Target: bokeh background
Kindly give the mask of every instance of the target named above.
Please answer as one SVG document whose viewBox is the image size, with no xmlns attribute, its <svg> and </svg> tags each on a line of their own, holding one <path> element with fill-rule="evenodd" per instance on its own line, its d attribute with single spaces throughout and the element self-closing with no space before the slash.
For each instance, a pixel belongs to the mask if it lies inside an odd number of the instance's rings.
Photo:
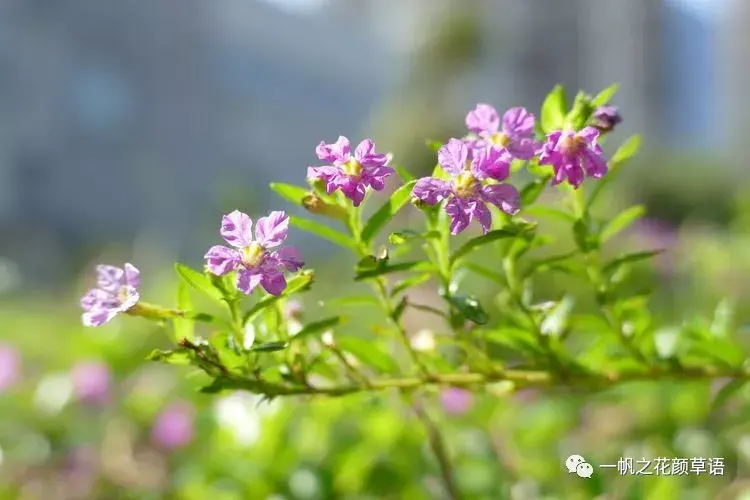
<svg viewBox="0 0 750 500">
<path fill-rule="evenodd" d="M 172 339 L 164 331 L 137 320 L 118 320 L 98 330 L 80 327 L 78 299 L 91 283 L 94 263 L 133 261 L 141 270 L 147 297 L 173 301 L 175 258 L 197 267 L 207 247 L 217 241 L 220 216 L 236 207 L 256 216 L 280 203 L 266 187 L 270 180 L 301 184 L 318 142 L 346 135 L 355 140 L 369 135 L 413 172 L 428 173 L 436 159 L 424 141 L 464 134 L 463 116 L 479 101 L 503 108 L 521 104 L 535 111 L 555 83 L 595 93 L 616 81 L 622 86 L 614 101 L 625 117 L 607 146 L 642 133 L 644 150 L 607 194 L 607 211 L 643 202 L 650 215 L 620 243 L 669 249 L 642 278 L 655 285 L 654 312 L 666 329 L 735 305 L 741 325 L 748 293 L 750 208 L 746 145 L 750 76 L 750 2 L 735 0 L 223 0 L 212 1 L 2 0 L 0 4 L 0 489 L 7 499 L 297 499 L 442 498 L 436 465 L 408 410 L 390 397 L 263 403 L 249 393 L 199 396 L 190 372 L 142 361 L 152 349 L 167 346 Z M 645 384 L 593 396 L 521 394 L 513 398 L 449 393 L 433 400 L 468 498 L 742 498 L 750 462 L 749 391 L 740 392 L 727 415 L 708 414 L 713 386 Z M 596 463 L 614 463 L 619 456 L 726 457 L 727 469 L 720 477 L 622 479 L 612 470 L 586 481 L 567 476 L 560 463 L 570 452 L 589 454 Z M 317 298 L 339 286 L 340 266 L 326 243 L 295 233 L 321 278 L 306 304 L 313 316 Z M 431 326 L 424 317 L 409 318 L 411 333 Z M 565 283 L 549 283 L 549 295 L 565 292 Z"/>
</svg>

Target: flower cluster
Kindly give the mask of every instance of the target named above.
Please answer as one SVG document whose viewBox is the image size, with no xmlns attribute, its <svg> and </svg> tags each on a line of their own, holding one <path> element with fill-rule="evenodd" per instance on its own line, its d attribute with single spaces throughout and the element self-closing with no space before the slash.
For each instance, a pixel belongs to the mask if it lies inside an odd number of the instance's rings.
<svg viewBox="0 0 750 500">
<path fill-rule="evenodd" d="M 480 103 L 464 118 L 469 133 L 461 139 L 452 138 L 438 150 L 438 163 L 446 175 L 420 178 L 413 186 L 412 197 L 428 206 L 445 202 L 443 208 L 450 217 L 450 233 L 456 235 L 467 229 L 475 219 L 486 234 L 492 226 L 491 205 L 510 215 L 518 214 L 522 197 L 515 187 L 507 182 L 513 160 L 532 161 L 552 166 L 551 185 L 567 181 L 577 189 L 586 177 L 601 178 L 609 171 L 598 140 L 600 134 L 610 130 L 622 120 L 615 107 L 599 107 L 593 114 L 594 125 L 579 130 L 563 129 L 548 133 L 543 144 L 535 138 L 535 116 L 523 107 L 510 108 L 501 116 L 491 105 Z M 229 246 L 217 245 L 210 247 L 205 256 L 207 271 L 217 277 L 236 273 L 236 289 L 249 295 L 260 286 L 271 295 L 280 296 L 288 286 L 284 271 L 295 272 L 305 265 L 297 248 L 282 245 L 288 234 L 290 218 L 284 211 L 274 211 L 258 220 L 253 231 L 253 220 L 246 214 L 237 210 L 223 216 L 220 233 Z M 321 142 L 316 149 L 317 157 L 327 165 L 307 168 L 308 181 L 317 189 L 323 187 L 329 196 L 339 191 L 350 200 L 353 207 L 359 207 L 370 189 L 377 191 L 384 189 L 386 179 L 395 172 L 389 165 L 390 155 L 378 153 L 371 139 L 362 140 L 352 152 L 348 137 L 340 136 L 335 143 Z M 81 299 L 85 326 L 101 326 L 121 312 L 146 315 L 150 308 L 139 305 L 140 313 L 133 313 L 139 300 L 138 268 L 126 263 L 124 268 L 97 266 L 98 284 Z M 349 209 L 339 204 L 334 207 L 346 214 Z M 181 314 L 177 311 L 161 310 L 163 314 Z M 320 199 L 317 204 L 328 205 Z"/>
</svg>

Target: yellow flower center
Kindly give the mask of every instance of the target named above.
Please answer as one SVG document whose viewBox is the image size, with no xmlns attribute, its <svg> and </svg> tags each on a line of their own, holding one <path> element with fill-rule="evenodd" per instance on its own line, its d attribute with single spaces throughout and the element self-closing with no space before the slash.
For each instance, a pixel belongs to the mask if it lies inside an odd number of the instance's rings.
<svg viewBox="0 0 750 500">
<path fill-rule="evenodd" d="M 577 135 L 572 136 L 564 138 L 561 143 L 560 150 L 563 154 L 567 156 L 571 156 L 576 154 L 584 148 L 586 144 L 584 139 Z"/>
<path fill-rule="evenodd" d="M 493 135 L 490 139 L 491 144 L 495 146 L 506 147 L 510 145 L 511 141 L 510 137 L 504 133 L 498 133 Z"/>
<path fill-rule="evenodd" d="M 242 249 L 242 259 L 245 264 L 249 266 L 257 266 L 261 261 L 263 257 L 264 251 L 263 247 L 259 244 L 256 241 L 247 246 Z"/>
<path fill-rule="evenodd" d="M 463 198 L 470 197 L 474 195 L 478 186 L 478 182 L 474 177 L 471 172 L 466 171 L 458 175 L 454 180 L 454 191 L 458 197 Z"/>
<path fill-rule="evenodd" d="M 117 293 L 117 301 L 121 304 L 125 303 L 128 300 L 129 296 L 129 288 L 125 286 L 121 286 Z"/>
<path fill-rule="evenodd" d="M 347 175 L 354 177 L 359 176 L 362 170 L 362 166 L 355 158 L 351 158 L 342 166 Z"/>
</svg>

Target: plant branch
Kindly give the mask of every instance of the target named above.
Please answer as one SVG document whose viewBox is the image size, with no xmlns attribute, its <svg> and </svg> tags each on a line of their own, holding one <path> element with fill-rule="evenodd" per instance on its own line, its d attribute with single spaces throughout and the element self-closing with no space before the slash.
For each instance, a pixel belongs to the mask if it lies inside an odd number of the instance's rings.
<svg viewBox="0 0 750 500">
<path fill-rule="evenodd" d="M 455 477 L 456 477 L 443 436 L 441 434 L 439 429 L 427 414 L 425 410 L 418 401 L 413 401 L 411 405 L 415 413 L 426 429 L 430 446 L 438 461 L 444 486 L 450 498 L 454 500 L 460 500 L 462 496 L 456 484 Z"/>
</svg>

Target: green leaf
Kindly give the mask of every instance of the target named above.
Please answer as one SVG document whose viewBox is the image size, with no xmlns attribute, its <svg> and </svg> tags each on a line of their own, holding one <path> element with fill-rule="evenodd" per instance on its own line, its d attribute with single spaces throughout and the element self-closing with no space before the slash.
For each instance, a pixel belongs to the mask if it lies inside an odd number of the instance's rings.
<svg viewBox="0 0 750 500">
<path fill-rule="evenodd" d="M 225 304 L 222 292 L 214 286 L 209 278 L 203 274 L 184 265 L 176 262 L 175 269 L 180 278 L 188 285 L 194 289 L 204 294 L 219 303 Z"/>
<path fill-rule="evenodd" d="M 621 86 L 617 83 L 616 83 L 606 88 L 601 91 L 594 97 L 591 104 L 597 107 L 607 105 L 611 99 L 618 91 Z"/>
<path fill-rule="evenodd" d="M 256 352 L 273 352 L 283 350 L 289 346 L 289 342 L 283 341 L 273 341 L 260 344 L 254 346 L 249 350 Z"/>
<path fill-rule="evenodd" d="M 568 125 L 575 130 L 581 130 L 589 120 L 595 108 L 591 102 L 591 97 L 583 91 L 579 91 L 574 100 L 573 106 L 570 111 L 566 116 L 566 125 Z"/>
<path fill-rule="evenodd" d="M 746 380 L 735 379 L 730 381 L 721 388 L 716 395 L 712 403 L 710 412 L 713 413 L 725 405 L 729 399 L 731 397 L 741 389 L 743 388 L 748 381 Z"/>
<path fill-rule="evenodd" d="M 564 87 L 557 84 L 543 102 L 541 109 L 541 117 L 540 122 L 542 129 L 546 134 L 563 127 L 565 119 L 567 106 L 566 101 L 566 97 Z"/>
<path fill-rule="evenodd" d="M 357 274 L 354 279 L 356 281 L 361 281 L 374 278 L 382 275 L 396 272 L 411 271 L 427 271 L 432 269 L 431 263 L 424 261 L 411 261 L 390 265 L 384 264 L 374 269 L 364 271 Z"/>
<path fill-rule="evenodd" d="M 639 151 L 641 142 L 641 135 L 633 135 L 624 142 L 615 152 L 610 161 L 610 167 L 613 169 L 620 166 L 620 165 L 634 156 Z"/>
<path fill-rule="evenodd" d="M 416 178 L 404 167 L 400 165 L 391 165 L 394 169 L 401 178 L 403 182 L 408 183 Z"/>
<path fill-rule="evenodd" d="M 450 258 L 451 265 L 453 265 L 460 259 L 481 246 L 506 238 L 512 238 L 518 235 L 518 232 L 499 229 L 469 240 L 460 247 Z"/>
<path fill-rule="evenodd" d="M 314 272 L 311 270 L 305 270 L 298 273 L 293 277 L 287 281 L 287 286 L 282 295 L 276 296 L 267 296 L 260 300 L 248 311 L 244 314 L 242 323 L 243 325 L 254 318 L 258 314 L 265 309 L 285 297 L 297 292 L 306 291 L 312 283 L 314 278 Z"/>
<path fill-rule="evenodd" d="M 600 238 L 603 243 L 607 241 L 620 232 L 628 227 L 637 220 L 645 215 L 646 211 L 645 207 L 641 205 L 637 205 L 629 208 L 622 212 L 609 222 L 602 230 L 600 234 Z"/>
<path fill-rule="evenodd" d="M 224 321 L 212 315 L 205 313 L 190 312 L 186 312 L 183 317 L 187 319 L 195 321 L 204 323 L 208 323 L 218 325 L 225 325 Z"/>
<path fill-rule="evenodd" d="M 164 363 L 178 365 L 188 365 L 192 363 L 192 354 L 187 351 L 181 351 L 159 350 L 153 350 L 146 358 L 149 361 L 163 362 Z"/>
<path fill-rule="evenodd" d="M 394 191 L 389 200 L 384 204 L 369 218 L 362 231 L 361 236 L 362 241 L 368 245 L 378 233 L 409 201 L 412 189 L 416 181 L 410 181 Z"/>
<path fill-rule="evenodd" d="M 496 330 L 479 331 L 478 335 L 485 338 L 489 341 L 511 349 L 527 355 L 536 355 L 542 352 L 538 344 L 537 340 L 531 332 L 517 328 L 509 327 L 503 327 Z"/>
<path fill-rule="evenodd" d="M 533 181 L 532 181 L 522 188 L 520 192 L 521 200 L 521 205 L 525 207 L 535 202 L 548 185 L 548 181 L 545 179 L 538 179 Z"/>
<path fill-rule="evenodd" d="M 433 140 L 426 140 L 426 145 L 436 153 L 441 148 L 443 144 L 441 142 Z"/>
<path fill-rule="evenodd" d="M 340 246 L 356 252 L 359 250 L 355 242 L 347 235 L 339 231 L 317 222 L 295 216 L 291 216 L 290 221 L 292 225 L 302 230 L 316 235 Z"/>
<path fill-rule="evenodd" d="M 469 270 L 486 279 L 500 284 L 506 287 L 507 283 L 505 277 L 501 274 L 483 266 L 473 263 L 467 263 L 464 267 Z"/>
<path fill-rule="evenodd" d="M 431 274 L 425 273 L 408 277 L 397 282 L 394 286 L 390 293 L 392 297 L 397 295 L 402 292 L 412 287 L 417 286 L 427 281 L 431 278 Z"/>
<path fill-rule="evenodd" d="M 176 317 L 173 321 L 175 335 L 177 339 L 186 338 L 192 340 L 194 337 L 194 319 L 189 317 Z M 188 284 L 183 281 L 178 282 L 177 297 L 177 301 L 176 305 L 178 310 L 183 311 L 188 311 L 192 309 L 192 302 L 190 297 Z"/>
<path fill-rule="evenodd" d="M 579 254 L 577 251 L 572 251 L 568 253 L 550 256 L 538 259 L 530 263 L 528 272 L 524 275 L 527 276 L 535 272 L 542 272 L 552 268 L 555 265 L 572 258 Z"/>
<path fill-rule="evenodd" d="M 584 220 L 578 219 L 573 226 L 574 239 L 578 247 L 581 251 L 586 252 L 597 249 L 599 246 L 599 241 L 596 235 L 591 233 L 588 223 Z"/>
<path fill-rule="evenodd" d="M 405 295 L 399 302 L 392 312 L 391 317 L 394 322 L 397 323 L 399 322 L 401 317 L 405 311 L 408 304 L 408 300 Z"/>
<path fill-rule="evenodd" d="M 317 321 L 309 323 L 303 327 L 300 331 L 293 336 L 290 340 L 294 341 L 314 335 L 323 332 L 346 322 L 346 319 L 340 316 L 333 316 Z"/>
<path fill-rule="evenodd" d="M 576 220 L 574 215 L 563 210 L 541 205 L 538 205 L 530 207 L 524 209 L 524 213 L 533 217 L 542 217 L 550 219 L 556 219 L 568 223 L 572 223 Z"/>
<path fill-rule="evenodd" d="M 655 250 L 653 251 L 649 251 L 639 252 L 623 255 L 609 261 L 603 268 L 603 272 L 610 275 L 617 271 L 621 266 L 649 259 L 663 252 L 663 250 Z"/>
<path fill-rule="evenodd" d="M 405 230 L 389 234 L 389 242 L 393 245 L 401 245 L 413 240 L 424 239 L 436 239 L 440 237 L 440 233 L 436 231 L 430 231 L 423 233 L 411 230 Z"/>
<path fill-rule="evenodd" d="M 483 325 L 487 323 L 489 319 L 483 307 L 477 298 L 472 295 L 459 294 L 455 295 L 447 296 L 447 301 L 457 309 L 463 317 L 479 325 Z"/>
<path fill-rule="evenodd" d="M 301 187 L 282 183 L 271 183 L 270 188 L 284 199 L 298 206 L 303 206 L 303 200 L 310 192 L 309 190 Z"/>
<path fill-rule="evenodd" d="M 379 373 L 397 373 L 400 369 L 390 355 L 384 351 L 380 345 L 369 340 L 355 337 L 345 337 L 341 338 L 337 338 L 336 342 L 339 348 L 343 351 L 351 354 L 364 364 L 376 369 Z"/>
<path fill-rule="evenodd" d="M 573 309 L 574 301 L 571 296 L 565 296 L 552 310 L 544 319 L 540 326 L 541 333 L 544 335 L 548 335 L 554 337 L 559 337 L 568 327 L 570 315 Z"/>
</svg>

